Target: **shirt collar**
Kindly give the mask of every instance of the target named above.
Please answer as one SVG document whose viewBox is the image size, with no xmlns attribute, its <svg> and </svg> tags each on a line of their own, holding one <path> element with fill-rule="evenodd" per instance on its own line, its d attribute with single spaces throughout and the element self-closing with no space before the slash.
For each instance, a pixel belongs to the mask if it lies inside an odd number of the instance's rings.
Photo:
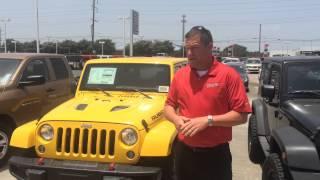
<svg viewBox="0 0 320 180">
<path fill-rule="evenodd" d="M 215 70 L 218 64 L 218 62 L 216 58 L 214 57 L 216 56 L 212 56 L 212 64 L 210 68 L 208 70 L 208 75 L 210 76 L 214 76 L 212 77 L 216 76 L 217 72 L 216 74 L 216 70 Z M 189 65 L 190 70 L 194 73 L 197 74 L 196 70 L 190 67 L 192 66 Z"/>
</svg>

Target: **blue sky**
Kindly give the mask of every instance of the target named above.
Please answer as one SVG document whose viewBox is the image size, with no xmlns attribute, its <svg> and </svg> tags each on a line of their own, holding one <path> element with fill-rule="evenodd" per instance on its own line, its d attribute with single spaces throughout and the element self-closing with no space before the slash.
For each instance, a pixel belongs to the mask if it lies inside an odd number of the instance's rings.
<svg viewBox="0 0 320 180">
<path fill-rule="evenodd" d="M 136 36 L 136 39 L 157 40 L 171 40 L 177 44 L 181 43 L 182 31 L 181 17 L 183 13 L 187 16 L 186 31 L 195 25 L 202 25 L 210 29 L 213 34 L 216 45 L 222 48 L 229 44 L 237 43 L 246 46 L 251 50 L 258 50 L 257 36 L 258 37 L 259 24 L 262 24 L 262 44 L 266 43 L 270 44 L 270 49 L 315 49 L 320 48 L 320 24 L 318 19 L 320 18 L 320 0 L 314 0 L 205 0 L 163 0 L 159 1 L 149 0 L 98 0 L 96 17 L 97 21 L 96 26 L 96 38 L 109 38 L 116 42 L 117 47 L 122 48 L 123 25 L 119 17 L 128 16 L 130 9 L 136 9 L 140 14 L 140 36 Z M 78 40 L 84 38 L 90 40 L 90 27 L 92 15 L 92 0 L 39 0 L 40 34 L 41 41 L 49 41 L 69 39 Z M 36 35 L 35 0 L 12 0 L 8 1 L 2 0 L 0 8 L 0 19 L 10 18 L 11 20 L 7 25 L 7 37 L 16 39 L 20 41 L 27 41 L 35 39 Z M 1 26 L 3 30 L 3 22 Z"/>
</svg>

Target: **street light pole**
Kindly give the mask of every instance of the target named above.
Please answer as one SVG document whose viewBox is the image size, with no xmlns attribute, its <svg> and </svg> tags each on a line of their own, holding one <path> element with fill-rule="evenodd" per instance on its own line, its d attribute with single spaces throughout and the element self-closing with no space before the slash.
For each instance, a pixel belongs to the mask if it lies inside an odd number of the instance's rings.
<svg viewBox="0 0 320 180">
<path fill-rule="evenodd" d="M 123 16 L 123 17 L 118 18 L 122 20 L 123 20 L 123 55 L 125 58 L 125 53 L 126 39 L 126 33 L 125 28 L 126 20 L 127 20 L 130 18 L 128 17 Z"/>
<path fill-rule="evenodd" d="M 184 50 L 185 52 L 185 41 L 184 43 L 185 39 L 185 28 L 186 18 L 185 20 L 186 16 L 187 15 L 182 15 L 182 21 L 181 19 L 182 25 L 182 56 L 183 58 L 185 54 Z"/>
<path fill-rule="evenodd" d="M 56 40 L 56 54 L 58 54 L 58 40 Z"/>
<path fill-rule="evenodd" d="M 4 41 L 5 51 L 3 52 L 7 53 L 7 41 L 6 43 L 7 38 L 6 27 L 6 23 L 10 22 L 10 21 L 9 17 L 8 19 L 4 19 L 0 20 L 0 21 L 4 23 Z"/>
<path fill-rule="evenodd" d="M 37 53 L 40 53 L 40 47 L 39 40 L 40 42 L 39 37 L 39 22 L 38 7 L 38 0 L 36 0 L 36 15 L 37 29 L 37 39 L 36 43 L 37 49 Z"/>
<path fill-rule="evenodd" d="M 99 41 L 99 45 L 100 43 L 102 47 L 102 52 L 101 53 L 103 57 L 104 53 L 103 49 L 104 51 L 103 47 L 105 43 L 105 41 Z"/>
<path fill-rule="evenodd" d="M 15 48 L 15 54 L 16 52 L 16 43 L 18 42 L 14 41 L 10 41 L 15 44 L 14 48 L 15 46 L 14 50 Z"/>
</svg>

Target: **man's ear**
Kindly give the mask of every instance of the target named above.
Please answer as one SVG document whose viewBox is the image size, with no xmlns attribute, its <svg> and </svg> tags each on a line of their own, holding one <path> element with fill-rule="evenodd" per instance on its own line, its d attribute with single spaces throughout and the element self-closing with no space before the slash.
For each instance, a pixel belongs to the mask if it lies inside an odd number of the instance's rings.
<svg viewBox="0 0 320 180">
<path fill-rule="evenodd" d="M 213 48 L 213 44 L 214 43 L 210 42 L 207 47 L 208 49 L 212 50 Z"/>
</svg>

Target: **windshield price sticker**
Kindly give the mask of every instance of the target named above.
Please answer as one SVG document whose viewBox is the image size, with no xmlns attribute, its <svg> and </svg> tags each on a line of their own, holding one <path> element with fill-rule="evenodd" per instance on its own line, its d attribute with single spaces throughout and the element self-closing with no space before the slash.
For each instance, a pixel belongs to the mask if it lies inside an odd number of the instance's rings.
<svg viewBox="0 0 320 180">
<path fill-rule="evenodd" d="M 90 70 L 89 76 L 87 84 L 105 84 L 110 85 L 114 84 L 115 77 L 117 69 L 117 68 L 98 67 L 97 67 L 92 67 Z"/>
<path fill-rule="evenodd" d="M 158 88 L 158 92 L 169 92 L 169 86 L 159 86 Z"/>
</svg>

